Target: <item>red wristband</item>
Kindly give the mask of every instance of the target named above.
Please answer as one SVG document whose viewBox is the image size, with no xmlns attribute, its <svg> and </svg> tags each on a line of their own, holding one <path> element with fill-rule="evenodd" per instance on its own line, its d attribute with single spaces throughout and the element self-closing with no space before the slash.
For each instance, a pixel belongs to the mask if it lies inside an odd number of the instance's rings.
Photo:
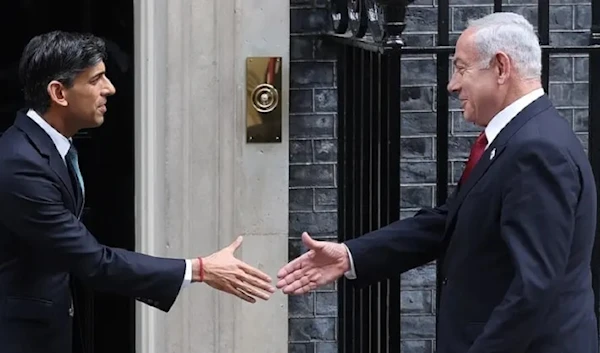
<svg viewBox="0 0 600 353">
<path fill-rule="evenodd" d="M 204 278 L 204 276 L 203 261 L 201 257 L 198 257 L 199 263 L 199 277 L 200 275 L 199 281 L 202 282 L 203 282 Z"/>
</svg>

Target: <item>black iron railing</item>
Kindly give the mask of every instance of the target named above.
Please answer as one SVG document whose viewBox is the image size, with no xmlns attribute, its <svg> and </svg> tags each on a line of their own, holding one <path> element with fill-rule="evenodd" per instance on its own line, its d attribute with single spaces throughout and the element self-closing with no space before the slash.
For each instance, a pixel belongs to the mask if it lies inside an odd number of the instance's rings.
<svg viewBox="0 0 600 353">
<path fill-rule="evenodd" d="M 407 47 L 399 36 L 404 28 L 404 10 L 407 0 L 347 0 L 330 0 L 334 28 L 323 36 L 337 45 L 338 129 L 338 237 L 341 242 L 387 225 L 400 217 L 400 102 L 401 82 L 400 61 L 402 54 L 423 55 L 435 54 L 437 58 L 436 202 L 439 206 L 445 202 L 449 194 L 448 185 L 448 121 L 451 115 L 446 87 L 450 72 L 450 57 L 455 47 L 450 45 L 449 24 L 450 13 L 449 0 L 438 0 L 438 30 L 436 47 Z M 338 282 L 339 298 L 339 353 L 400 352 L 400 280 L 386 280 L 365 289 L 356 289 L 349 286 L 344 278 Z M 589 155 L 596 177 L 596 183 L 600 184 L 600 3 L 592 0 L 592 22 L 590 43 L 586 46 L 551 46 L 550 41 L 549 0 L 538 0 L 538 30 L 543 52 L 543 87 L 548 92 L 550 54 L 589 54 Z M 593 283 L 596 296 L 596 314 L 600 313 L 600 242 L 596 243 L 593 260 Z M 502 1 L 494 0 L 494 11 L 502 11 Z"/>
<path fill-rule="evenodd" d="M 400 58 L 398 53 L 379 53 L 352 46 L 342 45 L 338 65 L 338 110 L 339 118 L 338 152 L 340 156 L 338 163 L 339 213 L 339 234 L 347 238 L 374 230 L 392 222 L 398 218 L 400 202 L 399 182 L 400 154 L 400 119 Z M 345 281 L 340 282 L 339 293 L 339 345 L 342 352 L 398 352 L 400 348 L 400 281 L 383 281 L 367 289 L 355 290 L 347 286 Z M 391 340 L 381 339 L 389 336 Z"/>
</svg>

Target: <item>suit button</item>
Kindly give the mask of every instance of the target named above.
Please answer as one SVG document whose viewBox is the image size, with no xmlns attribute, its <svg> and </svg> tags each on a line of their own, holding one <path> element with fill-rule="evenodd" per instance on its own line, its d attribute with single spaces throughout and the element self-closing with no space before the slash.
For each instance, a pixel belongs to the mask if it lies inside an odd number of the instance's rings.
<svg viewBox="0 0 600 353">
<path fill-rule="evenodd" d="M 442 282 L 443 285 L 447 285 L 448 281 L 447 277 L 446 279 L 445 277 Z"/>
</svg>

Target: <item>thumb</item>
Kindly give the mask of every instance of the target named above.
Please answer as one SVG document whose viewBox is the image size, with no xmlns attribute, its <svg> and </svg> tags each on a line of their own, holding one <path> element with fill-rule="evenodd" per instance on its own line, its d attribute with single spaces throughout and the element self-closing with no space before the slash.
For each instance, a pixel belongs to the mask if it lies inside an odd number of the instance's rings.
<svg viewBox="0 0 600 353">
<path fill-rule="evenodd" d="M 318 250 L 322 248 L 323 244 L 319 241 L 315 240 L 309 236 L 308 232 L 303 232 L 302 236 L 302 240 L 304 244 L 308 249 L 313 250 Z"/>
<path fill-rule="evenodd" d="M 228 248 L 231 252 L 235 252 L 239 247 L 242 244 L 243 238 L 242 236 L 238 236 L 236 240 L 228 246 Z"/>
</svg>

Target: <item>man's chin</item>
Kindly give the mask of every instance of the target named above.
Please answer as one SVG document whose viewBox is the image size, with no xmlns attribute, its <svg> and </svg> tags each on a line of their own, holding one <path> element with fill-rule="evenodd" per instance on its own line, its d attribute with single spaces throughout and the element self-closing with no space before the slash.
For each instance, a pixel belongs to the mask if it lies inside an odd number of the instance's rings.
<svg viewBox="0 0 600 353">
<path fill-rule="evenodd" d="M 96 116 L 93 121 L 92 120 L 87 128 L 93 128 L 100 127 L 104 122 L 104 116 Z"/>
<path fill-rule="evenodd" d="M 475 120 L 472 113 L 463 110 L 463 117 L 466 122 L 475 124 Z"/>
</svg>

